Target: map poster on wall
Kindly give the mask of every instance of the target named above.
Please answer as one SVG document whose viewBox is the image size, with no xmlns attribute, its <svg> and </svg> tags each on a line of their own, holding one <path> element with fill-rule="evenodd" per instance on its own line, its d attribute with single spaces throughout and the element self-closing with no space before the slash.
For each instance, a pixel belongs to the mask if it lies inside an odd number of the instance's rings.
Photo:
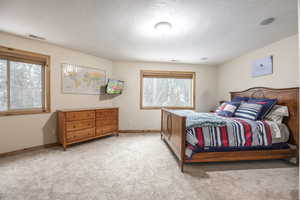
<svg viewBox="0 0 300 200">
<path fill-rule="evenodd" d="M 80 94 L 84 94 L 99 95 L 100 93 L 100 88 L 106 84 L 106 73 L 105 71 L 100 69 L 87 67 L 71 64 L 67 64 L 63 63 L 62 66 L 62 92 L 65 93 Z"/>
</svg>

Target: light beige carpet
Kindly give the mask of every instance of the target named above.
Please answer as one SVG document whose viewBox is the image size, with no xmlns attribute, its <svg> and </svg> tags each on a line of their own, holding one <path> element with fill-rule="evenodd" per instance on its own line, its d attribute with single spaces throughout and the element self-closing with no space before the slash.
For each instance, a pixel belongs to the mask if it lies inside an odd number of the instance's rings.
<svg viewBox="0 0 300 200">
<path fill-rule="evenodd" d="M 284 161 L 266 161 L 223 163 L 217 163 L 190 165 L 185 168 L 186 173 L 181 173 L 176 161 L 164 142 L 161 141 L 158 134 L 120 134 L 120 137 L 111 137 L 73 146 L 65 152 L 59 147 L 20 154 L 15 156 L 0 158 L 0 200 L 7 200 L 125 200 L 177 200 L 181 199 L 192 200 L 296 200 L 298 193 L 298 168 Z"/>
</svg>

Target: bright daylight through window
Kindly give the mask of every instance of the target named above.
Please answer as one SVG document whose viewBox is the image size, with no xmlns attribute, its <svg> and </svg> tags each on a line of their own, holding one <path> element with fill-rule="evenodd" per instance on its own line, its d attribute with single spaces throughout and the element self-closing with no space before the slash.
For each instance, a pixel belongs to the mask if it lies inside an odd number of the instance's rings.
<svg viewBox="0 0 300 200">
<path fill-rule="evenodd" d="M 4 115 L 9 114 L 24 114 L 45 112 L 49 112 L 49 87 L 47 81 L 45 81 L 49 79 L 49 73 L 46 72 L 47 60 L 43 61 L 42 62 L 43 58 L 36 59 L 32 56 L 16 54 L 8 51 L 0 51 L 0 114 Z M 3 46 L 0 50 L 6 49 Z"/>
<path fill-rule="evenodd" d="M 195 73 L 191 72 L 179 72 L 157 71 L 141 71 L 141 109 L 158 109 L 162 107 L 171 108 L 177 108 L 194 109 L 194 89 Z"/>
</svg>

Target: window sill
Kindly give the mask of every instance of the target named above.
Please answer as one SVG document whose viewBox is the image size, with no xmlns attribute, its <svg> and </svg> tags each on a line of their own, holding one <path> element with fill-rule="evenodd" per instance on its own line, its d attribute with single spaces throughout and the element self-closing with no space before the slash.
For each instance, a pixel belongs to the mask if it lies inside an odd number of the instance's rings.
<svg viewBox="0 0 300 200">
<path fill-rule="evenodd" d="M 17 110 L 4 112 L 0 112 L 0 116 L 6 116 L 21 115 L 37 114 L 49 113 L 51 112 L 50 109 L 44 110 L 39 109 L 35 110 Z"/>
<path fill-rule="evenodd" d="M 195 110 L 195 107 L 142 107 L 139 109 L 146 110 L 157 110 L 164 109 L 168 109 L 181 110 L 179 109 L 184 110 Z"/>
</svg>

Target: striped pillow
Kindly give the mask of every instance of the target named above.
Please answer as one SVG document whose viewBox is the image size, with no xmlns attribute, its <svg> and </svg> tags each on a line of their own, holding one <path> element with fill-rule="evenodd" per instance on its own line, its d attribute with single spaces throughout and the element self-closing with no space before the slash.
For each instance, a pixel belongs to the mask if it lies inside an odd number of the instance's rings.
<svg viewBox="0 0 300 200">
<path fill-rule="evenodd" d="M 242 102 L 239 108 L 237 109 L 235 113 L 235 117 L 237 117 L 252 120 L 256 120 L 261 109 L 262 109 L 262 105 L 253 103 L 250 103 Z"/>
<path fill-rule="evenodd" d="M 272 107 L 277 103 L 277 99 L 260 99 L 252 98 L 254 99 L 249 99 L 248 103 L 253 103 L 260 104 L 262 105 L 262 109 L 260 111 L 258 116 L 258 120 L 263 120 L 267 114 L 271 111 Z"/>
</svg>

